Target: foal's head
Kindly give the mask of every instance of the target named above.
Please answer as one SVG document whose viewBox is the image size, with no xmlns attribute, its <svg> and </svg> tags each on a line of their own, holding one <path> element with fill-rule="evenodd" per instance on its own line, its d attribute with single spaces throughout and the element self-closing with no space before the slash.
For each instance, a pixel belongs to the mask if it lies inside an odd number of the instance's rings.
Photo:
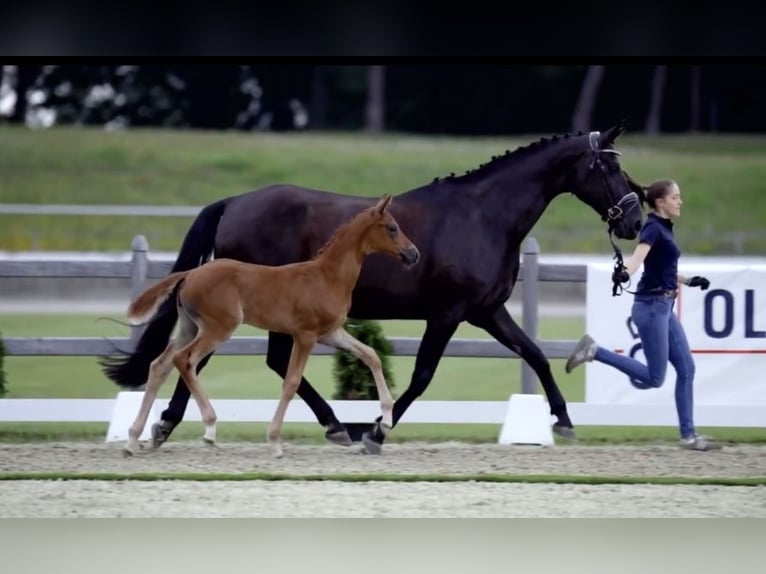
<svg viewBox="0 0 766 574">
<path fill-rule="evenodd" d="M 384 253 L 400 258 L 407 268 L 411 267 L 417 263 L 420 255 L 418 250 L 400 228 L 393 216 L 387 211 L 392 199 L 391 195 L 385 195 L 376 205 L 368 209 L 359 216 L 360 225 L 368 225 L 364 234 L 363 245 L 364 253 L 367 254 L 375 252 Z"/>
</svg>

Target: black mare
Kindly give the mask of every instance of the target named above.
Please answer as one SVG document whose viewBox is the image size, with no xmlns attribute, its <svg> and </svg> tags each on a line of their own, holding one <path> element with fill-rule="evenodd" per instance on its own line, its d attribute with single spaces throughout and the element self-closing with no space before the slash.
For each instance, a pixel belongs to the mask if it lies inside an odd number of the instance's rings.
<svg viewBox="0 0 766 574">
<path fill-rule="evenodd" d="M 520 245 L 551 201 L 569 191 L 597 212 L 618 238 L 635 239 L 642 220 L 641 198 L 619 165 L 613 141 L 624 131 L 620 124 L 602 133 L 570 134 L 543 139 L 497 157 L 464 175 L 442 178 L 396 196 L 390 211 L 421 252 L 421 263 L 409 271 L 391 259 L 373 255 L 366 260 L 354 291 L 349 317 L 359 319 L 415 319 L 427 321 L 409 386 L 394 403 L 394 426 L 414 400 L 426 390 L 449 341 L 463 320 L 483 329 L 526 361 L 538 376 L 556 421 L 552 429 L 563 437 L 574 438 L 574 429 L 563 397 L 551 373 L 549 360 L 512 318 L 504 305 L 516 283 L 520 262 Z M 280 265 L 310 259 L 340 225 L 377 200 L 281 184 L 223 199 L 205 207 L 195 219 L 182 245 L 172 271 L 186 270 L 202 264 L 212 255 L 269 265 Z M 106 375 L 115 382 L 146 381 L 151 361 L 165 349 L 177 319 L 174 296 L 170 297 L 148 324 L 133 353 L 100 359 Z M 297 391 L 326 429 L 326 438 L 339 444 L 351 444 L 348 433 L 327 403 L 304 378 Z M 170 403 L 153 429 L 154 447 L 160 447 L 183 417 L 190 393 L 180 377 Z M 289 335 L 269 333 L 266 364 L 283 378 L 293 344 Z M 368 450 L 379 452 L 384 438 L 376 426 L 363 440 Z M 209 356 L 198 365 L 201 371 Z"/>
</svg>

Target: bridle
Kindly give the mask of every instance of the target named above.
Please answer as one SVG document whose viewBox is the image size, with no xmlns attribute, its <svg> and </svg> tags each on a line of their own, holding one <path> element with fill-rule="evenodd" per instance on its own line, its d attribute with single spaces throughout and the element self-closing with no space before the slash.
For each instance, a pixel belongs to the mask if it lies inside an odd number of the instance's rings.
<svg viewBox="0 0 766 574">
<path fill-rule="evenodd" d="M 592 154 L 592 160 L 589 166 L 590 171 L 597 168 L 608 201 L 611 206 L 607 210 L 607 215 L 601 219 L 608 222 L 608 237 L 614 253 L 615 264 L 614 271 L 621 271 L 624 267 L 624 261 L 621 251 L 614 241 L 612 236 L 616 226 L 622 219 L 625 211 L 634 205 L 641 203 L 638 195 L 632 191 L 614 202 L 614 197 L 601 157 L 601 153 L 610 153 L 620 156 L 620 152 L 613 149 L 601 149 L 599 145 L 600 131 L 591 131 L 589 135 L 589 143 Z M 612 296 L 620 295 L 624 289 L 619 282 L 613 282 L 612 291 Z"/>
</svg>

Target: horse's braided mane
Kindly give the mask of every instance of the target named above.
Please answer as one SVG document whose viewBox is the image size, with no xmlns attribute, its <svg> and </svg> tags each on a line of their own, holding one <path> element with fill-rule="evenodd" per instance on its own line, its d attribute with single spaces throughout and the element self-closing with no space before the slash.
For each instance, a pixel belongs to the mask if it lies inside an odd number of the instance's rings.
<svg viewBox="0 0 766 574">
<path fill-rule="evenodd" d="M 580 131 L 575 134 L 567 133 L 555 135 L 550 138 L 543 137 L 527 145 L 519 147 L 512 151 L 507 150 L 501 155 L 493 155 L 490 161 L 482 164 L 477 168 L 466 170 L 464 174 L 459 176 L 452 172 L 447 176 L 443 177 L 435 177 L 432 183 L 437 183 L 442 180 L 453 181 L 464 181 L 469 178 L 484 174 L 489 171 L 510 160 L 514 160 L 518 158 L 526 156 L 550 145 L 560 140 L 565 140 L 570 138 L 584 135 L 584 132 Z"/>
</svg>

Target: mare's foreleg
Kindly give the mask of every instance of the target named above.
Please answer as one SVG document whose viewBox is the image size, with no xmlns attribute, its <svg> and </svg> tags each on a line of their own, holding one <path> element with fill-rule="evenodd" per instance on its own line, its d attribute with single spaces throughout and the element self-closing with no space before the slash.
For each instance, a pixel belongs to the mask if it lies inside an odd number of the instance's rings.
<svg viewBox="0 0 766 574">
<path fill-rule="evenodd" d="M 459 313 L 456 309 L 453 313 L 446 313 L 438 320 L 429 320 L 419 347 L 414 369 L 409 386 L 397 399 L 393 408 L 393 426 L 395 426 L 414 400 L 425 392 L 436 371 L 440 360 L 449 341 L 454 334 L 459 324 Z M 364 433 L 363 442 L 367 451 L 373 454 L 380 454 L 386 435 L 381 426 L 379 417 L 372 432 Z"/>
<path fill-rule="evenodd" d="M 553 426 L 553 431 L 567 439 L 575 439 L 575 432 L 567 410 L 566 402 L 552 375 L 549 361 L 537 344 L 530 338 L 512 318 L 503 304 L 492 312 L 480 317 L 470 319 L 471 323 L 484 329 L 502 344 L 517 354 L 532 367 L 540 381 L 549 404 L 551 414 L 557 417 L 557 421 Z"/>
</svg>

